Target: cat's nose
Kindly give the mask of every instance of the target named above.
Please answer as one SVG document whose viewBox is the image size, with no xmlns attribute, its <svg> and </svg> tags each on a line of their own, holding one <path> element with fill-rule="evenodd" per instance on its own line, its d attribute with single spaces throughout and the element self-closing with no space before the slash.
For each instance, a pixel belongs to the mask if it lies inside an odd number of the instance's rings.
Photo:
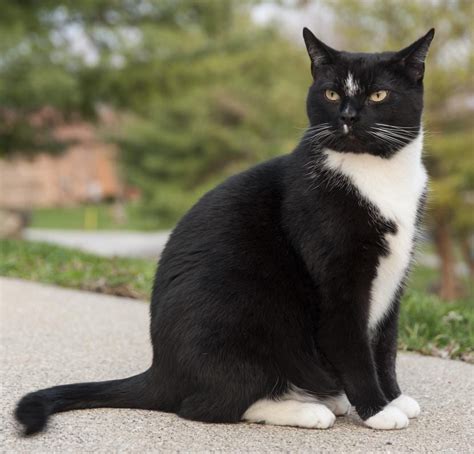
<svg viewBox="0 0 474 454">
<path fill-rule="evenodd" d="M 345 124 L 350 125 L 358 121 L 359 117 L 356 110 L 352 107 L 348 106 L 341 111 L 340 116 L 340 120 L 345 123 Z"/>
</svg>

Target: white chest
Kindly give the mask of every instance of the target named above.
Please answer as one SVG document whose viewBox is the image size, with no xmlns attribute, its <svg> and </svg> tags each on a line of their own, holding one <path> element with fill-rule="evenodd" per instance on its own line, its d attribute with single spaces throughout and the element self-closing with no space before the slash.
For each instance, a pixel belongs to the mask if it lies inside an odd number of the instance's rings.
<svg viewBox="0 0 474 454">
<path fill-rule="evenodd" d="M 325 150 L 328 166 L 346 176 L 357 189 L 361 196 L 368 200 L 384 218 L 395 223 L 397 230 L 396 234 L 387 234 L 386 239 L 389 248 L 388 255 L 380 258 L 375 279 L 372 283 L 370 302 L 369 328 L 374 328 L 390 308 L 393 298 L 405 274 L 410 261 L 415 235 L 417 210 L 420 198 L 426 186 L 427 176 L 425 169 L 421 161 L 422 145 L 422 132 L 415 140 L 398 152 L 391 159 L 385 159 L 367 154 L 341 153 L 329 149 Z"/>
</svg>

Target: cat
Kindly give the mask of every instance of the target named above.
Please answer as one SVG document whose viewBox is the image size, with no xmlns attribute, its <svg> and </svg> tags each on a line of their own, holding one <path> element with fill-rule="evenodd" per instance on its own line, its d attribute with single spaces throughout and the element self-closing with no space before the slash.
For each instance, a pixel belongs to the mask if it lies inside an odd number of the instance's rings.
<svg viewBox="0 0 474 454">
<path fill-rule="evenodd" d="M 44 430 L 50 414 L 76 409 L 104 407 L 136 408 L 172 412 L 186 419 L 216 423 L 250 422 L 324 429 L 333 426 L 336 416 L 347 414 L 352 406 L 367 426 L 377 429 L 402 429 L 421 411 L 417 401 L 401 392 L 396 376 L 397 323 L 403 286 L 409 269 L 426 194 L 427 174 L 421 160 L 423 133 L 422 124 L 424 63 L 435 29 L 401 51 L 368 54 L 338 51 L 323 43 L 305 27 L 303 35 L 311 62 L 312 83 L 307 96 L 308 128 L 293 153 L 270 160 L 230 178 L 203 196 L 177 224 L 162 254 L 153 287 L 151 309 L 152 366 L 145 372 L 127 379 L 57 386 L 24 395 L 16 409 L 16 417 L 28 435 Z"/>
</svg>

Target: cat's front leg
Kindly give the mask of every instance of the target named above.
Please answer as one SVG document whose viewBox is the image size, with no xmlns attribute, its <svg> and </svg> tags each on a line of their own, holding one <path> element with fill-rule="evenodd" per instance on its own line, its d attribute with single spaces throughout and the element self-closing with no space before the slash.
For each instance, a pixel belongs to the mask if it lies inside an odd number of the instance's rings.
<svg viewBox="0 0 474 454">
<path fill-rule="evenodd" d="M 398 330 L 399 298 L 393 303 L 392 310 L 377 329 L 374 341 L 374 352 L 378 376 L 380 384 L 385 395 L 390 402 L 390 405 L 394 406 L 403 412 L 409 418 L 416 418 L 420 413 L 420 407 L 416 400 L 406 395 L 402 394 L 397 380 L 396 369 L 397 344 Z"/>
<path fill-rule="evenodd" d="M 332 365 L 340 377 L 349 401 L 356 407 L 356 411 L 368 426 L 377 429 L 400 429 L 408 426 L 408 418 L 402 411 L 390 404 L 379 383 L 374 356 L 363 318 L 360 304 L 350 297 L 354 294 L 348 292 L 346 301 L 341 299 L 345 297 L 340 295 L 331 298 L 331 303 L 321 305 L 321 322 L 318 328 L 318 344 L 327 359 Z"/>
</svg>

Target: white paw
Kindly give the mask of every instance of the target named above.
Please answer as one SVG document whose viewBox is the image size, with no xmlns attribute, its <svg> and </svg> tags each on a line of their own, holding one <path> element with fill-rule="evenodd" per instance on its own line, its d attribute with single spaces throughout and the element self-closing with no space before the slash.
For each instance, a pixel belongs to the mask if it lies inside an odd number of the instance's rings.
<svg viewBox="0 0 474 454">
<path fill-rule="evenodd" d="M 389 404 L 382 410 L 373 416 L 364 421 L 366 425 L 374 429 L 386 430 L 399 429 L 406 428 L 409 423 L 408 417 L 400 410 L 394 406 L 392 406 Z"/>
<path fill-rule="evenodd" d="M 326 429 L 331 427 L 335 424 L 336 417 L 326 406 L 319 404 L 308 403 L 304 403 L 299 410 L 299 413 L 297 418 L 298 422 L 298 426 L 302 427 L 311 428 Z"/>
<path fill-rule="evenodd" d="M 391 402 L 389 405 L 397 408 L 405 414 L 409 418 L 413 418 L 417 417 L 420 413 L 420 407 L 416 400 L 406 395 L 402 394 Z"/>
<path fill-rule="evenodd" d="M 351 405 L 345 393 L 335 397 L 331 397 L 323 400 L 322 403 L 326 406 L 337 416 L 343 416 L 349 414 L 351 409 Z"/>
<path fill-rule="evenodd" d="M 267 424 L 311 428 L 326 429 L 330 427 L 334 424 L 336 417 L 326 406 L 318 403 L 302 402 L 294 400 L 280 400 L 262 399 L 251 405 L 244 414 L 242 419 L 250 422 L 263 423 Z"/>
</svg>

